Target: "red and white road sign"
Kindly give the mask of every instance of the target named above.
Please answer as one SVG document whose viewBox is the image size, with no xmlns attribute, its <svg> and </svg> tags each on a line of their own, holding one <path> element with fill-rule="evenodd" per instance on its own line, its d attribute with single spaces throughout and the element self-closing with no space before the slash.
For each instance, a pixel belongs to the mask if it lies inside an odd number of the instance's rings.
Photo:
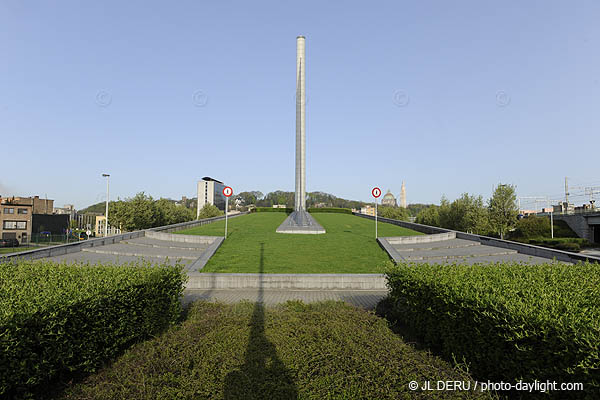
<svg viewBox="0 0 600 400">
<path fill-rule="evenodd" d="M 381 189 L 377 187 L 374 187 L 372 191 L 372 195 L 376 198 L 380 197 L 381 193 Z"/>
<path fill-rule="evenodd" d="M 233 194 L 233 190 L 232 188 L 227 186 L 228 187 L 224 187 L 223 191 L 223 195 L 227 197 L 229 197 Z"/>
</svg>

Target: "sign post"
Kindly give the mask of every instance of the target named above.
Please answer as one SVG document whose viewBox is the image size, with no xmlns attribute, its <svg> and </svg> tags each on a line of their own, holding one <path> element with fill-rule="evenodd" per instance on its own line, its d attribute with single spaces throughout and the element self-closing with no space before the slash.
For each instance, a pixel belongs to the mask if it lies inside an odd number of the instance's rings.
<svg viewBox="0 0 600 400">
<path fill-rule="evenodd" d="M 372 189 L 372 194 L 375 198 L 375 231 L 376 235 L 375 236 L 377 240 L 378 235 L 377 226 L 378 220 L 377 222 L 378 217 L 377 212 L 377 207 L 378 197 L 380 197 L 381 193 L 381 189 L 377 187 L 376 187 Z"/>
<path fill-rule="evenodd" d="M 230 187 L 226 186 L 223 190 L 223 194 L 226 198 L 225 215 L 225 239 L 227 236 L 227 232 L 228 214 L 228 201 L 229 197 L 233 194 L 233 189 Z"/>
</svg>

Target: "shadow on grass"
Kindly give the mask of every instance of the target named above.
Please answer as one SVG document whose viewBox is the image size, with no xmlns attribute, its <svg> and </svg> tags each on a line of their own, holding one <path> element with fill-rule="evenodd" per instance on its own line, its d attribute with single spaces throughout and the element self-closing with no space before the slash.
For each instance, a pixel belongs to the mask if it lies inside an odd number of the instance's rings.
<svg viewBox="0 0 600 400">
<path fill-rule="evenodd" d="M 264 268 L 264 243 L 260 243 L 259 284 L 259 291 L 250 323 L 251 328 L 248 345 L 245 355 L 245 363 L 241 368 L 228 374 L 225 380 L 224 399 L 294 399 L 298 397 L 297 389 L 290 373 L 277 355 L 275 346 L 268 340 L 265 334 L 265 310 L 263 302 L 263 289 L 262 276 Z"/>
</svg>

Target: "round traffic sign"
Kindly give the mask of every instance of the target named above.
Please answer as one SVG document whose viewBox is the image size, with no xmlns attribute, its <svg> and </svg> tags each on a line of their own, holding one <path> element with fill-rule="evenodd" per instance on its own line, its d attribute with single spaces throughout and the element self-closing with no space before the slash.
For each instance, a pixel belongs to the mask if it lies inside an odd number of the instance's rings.
<svg viewBox="0 0 600 400">
<path fill-rule="evenodd" d="M 377 187 L 374 187 L 372 191 L 372 195 L 376 198 L 380 197 L 381 193 L 381 189 Z"/>
<path fill-rule="evenodd" d="M 90 236 L 92 234 L 91 230 L 87 230 L 86 233 L 87 236 Z"/>
<path fill-rule="evenodd" d="M 229 197 L 233 194 L 233 190 L 232 188 L 227 186 L 228 187 L 224 187 L 223 191 L 223 195 L 227 197 Z"/>
</svg>

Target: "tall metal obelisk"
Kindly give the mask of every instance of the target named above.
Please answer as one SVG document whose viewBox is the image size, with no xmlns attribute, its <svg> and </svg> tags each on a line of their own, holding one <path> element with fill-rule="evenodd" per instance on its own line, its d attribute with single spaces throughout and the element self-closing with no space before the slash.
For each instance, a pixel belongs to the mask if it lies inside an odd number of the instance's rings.
<svg viewBox="0 0 600 400">
<path fill-rule="evenodd" d="M 294 210 L 283 222 L 275 231 L 279 233 L 298 234 L 325 234 L 325 230 L 306 209 L 306 148 L 305 135 L 306 105 L 305 82 L 305 36 L 297 36 L 297 43 L 296 78 L 296 147 L 295 180 L 295 193 Z"/>
<path fill-rule="evenodd" d="M 305 36 L 297 36 L 297 48 L 296 75 L 297 79 L 296 90 L 296 162 L 295 169 L 295 211 L 302 211 L 306 210 L 306 170 L 305 165 L 306 161 L 305 140 L 305 114 L 306 110 L 305 79 Z"/>
</svg>

